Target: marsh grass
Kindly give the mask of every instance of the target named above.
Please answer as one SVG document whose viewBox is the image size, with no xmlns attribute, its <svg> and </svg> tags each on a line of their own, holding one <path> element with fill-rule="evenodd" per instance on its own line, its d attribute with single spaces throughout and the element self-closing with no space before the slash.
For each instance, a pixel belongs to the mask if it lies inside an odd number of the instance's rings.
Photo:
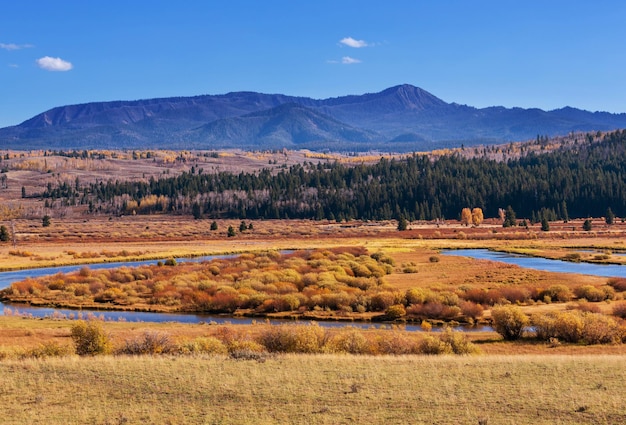
<svg viewBox="0 0 626 425">
<path fill-rule="evenodd" d="M 268 358 L 263 362 L 233 359 L 221 356 L 175 357 L 133 357 L 67 358 L 0 362 L 1 388 L 0 406 L 5 424 L 37 423 L 58 424 L 91 423 L 174 423 L 178 424 L 219 423 L 231 424 L 302 423 L 318 424 L 333 423 L 426 423 L 449 424 L 504 423 L 527 424 L 613 424 L 626 422 L 624 403 L 625 356 L 528 356 L 432 357 L 418 356 L 380 357 L 337 355 L 280 355 Z"/>
</svg>

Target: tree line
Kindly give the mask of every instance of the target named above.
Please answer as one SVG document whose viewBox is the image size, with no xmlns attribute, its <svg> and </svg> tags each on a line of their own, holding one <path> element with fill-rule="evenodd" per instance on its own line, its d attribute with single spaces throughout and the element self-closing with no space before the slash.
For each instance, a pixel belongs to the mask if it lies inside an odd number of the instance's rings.
<svg viewBox="0 0 626 425">
<path fill-rule="evenodd" d="M 497 217 L 500 209 L 510 206 L 519 216 L 538 222 L 545 218 L 552 220 L 579 217 L 603 217 L 609 207 L 617 216 L 626 217 L 626 130 L 609 133 L 599 142 L 584 141 L 543 154 L 532 153 L 520 158 L 501 161 L 485 158 L 465 158 L 454 154 L 435 158 L 416 154 L 400 159 L 381 158 L 376 164 L 345 165 L 338 162 L 297 164 L 277 172 L 267 169 L 252 173 L 220 173 L 209 174 L 193 169 L 174 177 L 151 178 L 147 181 L 111 181 L 86 184 L 61 182 L 56 185 L 49 184 L 39 195 L 51 204 L 59 198 L 66 204 L 88 204 L 91 213 L 129 214 L 174 213 L 210 218 L 268 219 L 291 218 L 346 220 L 382 220 L 402 217 L 412 221 L 451 218 L 459 218 L 464 207 L 480 208 L 487 217 Z"/>
</svg>

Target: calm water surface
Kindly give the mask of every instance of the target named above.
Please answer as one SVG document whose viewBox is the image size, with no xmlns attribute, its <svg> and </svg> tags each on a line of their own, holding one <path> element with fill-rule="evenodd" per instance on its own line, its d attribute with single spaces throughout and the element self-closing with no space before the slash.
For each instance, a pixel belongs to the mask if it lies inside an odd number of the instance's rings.
<svg viewBox="0 0 626 425">
<path fill-rule="evenodd" d="M 485 249 L 462 249 L 458 250 L 446 250 L 442 251 L 443 255 L 463 256 L 476 259 L 497 261 L 515 265 L 526 268 L 544 271 L 564 273 L 573 273 L 605 277 L 626 277 L 626 266 L 605 264 L 580 263 L 558 260 L 554 260 L 542 258 L 492 251 Z"/>
</svg>

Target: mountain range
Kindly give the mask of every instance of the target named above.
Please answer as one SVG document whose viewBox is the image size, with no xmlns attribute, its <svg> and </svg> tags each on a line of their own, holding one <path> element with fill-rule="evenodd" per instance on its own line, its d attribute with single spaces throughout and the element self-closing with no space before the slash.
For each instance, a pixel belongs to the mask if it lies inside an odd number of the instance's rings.
<svg viewBox="0 0 626 425">
<path fill-rule="evenodd" d="M 320 100 L 304 97 L 248 92 L 129 101 L 98 102 L 57 107 L 42 113 L 18 125 L 0 129 L 0 147 L 16 149 L 88 149 L 117 148 L 140 149 L 158 148 L 179 149 L 214 149 L 237 148 L 252 150 L 278 149 L 282 148 L 343 151 L 421 151 L 453 146 L 500 143 L 533 139 L 538 135 L 554 136 L 576 131 L 603 131 L 626 127 L 626 113 L 591 112 L 569 107 L 553 110 L 494 107 L 480 108 L 446 102 L 417 87 L 406 84 L 389 88 L 378 93 L 345 96 Z"/>
</svg>

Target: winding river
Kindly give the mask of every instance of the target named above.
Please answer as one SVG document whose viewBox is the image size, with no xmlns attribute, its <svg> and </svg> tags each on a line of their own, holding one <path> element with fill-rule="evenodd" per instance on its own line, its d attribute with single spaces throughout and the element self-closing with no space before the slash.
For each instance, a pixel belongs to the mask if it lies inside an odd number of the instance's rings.
<svg viewBox="0 0 626 425">
<path fill-rule="evenodd" d="M 0 315 L 7 314 L 16 314 L 37 317 L 84 318 L 94 315 L 105 320 L 139 322 L 221 323 L 242 324 L 250 324 L 256 321 L 265 321 L 265 319 L 241 318 L 236 317 L 185 313 L 181 314 L 171 313 L 129 312 L 102 310 L 78 310 L 57 308 L 35 307 L 27 305 L 0 303 Z M 497 261 L 517 265 L 521 267 L 553 272 L 586 274 L 607 277 L 626 277 L 626 266 L 567 262 L 492 251 L 485 249 L 465 249 L 461 250 L 443 250 L 442 254 L 468 257 L 478 259 Z M 43 268 L 37 268 L 6 272 L 0 272 L 0 289 L 8 287 L 12 282 L 59 273 L 67 273 L 80 270 L 84 265 Z M 125 266 L 131 267 L 135 266 L 156 264 L 157 260 L 122 262 L 93 264 L 87 266 L 92 269 L 107 269 Z M 352 326 L 365 328 L 376 327 L 384 327 L 385 325 L 360 322 L 346 322 L 322 321 L 320 325 L 328 327 L 335 327 Z M 190 259 L 186 258 L 177 259 L 178 262 L 192 261 L 196 262 L 207 261 L 217 258 L 224 258 L 229 256 L 207 256 Z M 412 331 L 420 331 L 421 327 L 414 325 L 406 325 L 405 329 Z M 479 326 L 465 329 L 476 331 L 488 330 L 492 328 Z M 293 322 L 289 320 L 277 320 L 271 319 L 271 323 Z"/>
<path fill-rule="evenodd" d="M 72 319 L 87 318 L 93 315 L 104 320 L 113 321 L 144 322 L 223 323 L 247 325 L 257 322 L 266 322 L 264 318 L 252 318 L 186 313 L 172 313 L 138 312 L 84 309 L 80 310 L 58 308 L 38 307 L 18 303 L 4 304 L 0 302 L 0 315 L 12 314 L 36 317 L 52 317 Z M 0 272 L 0 289 L 8 287 L 11 283 L 29 278 L 33 278 L 61 273 L 68 273 L 80 270 L 84 265 L 26 269 L 17 271 Z M 362 328 L 379 328 L 390 327 L 389 325 L 366 322 L 340 321 L 319 321 L 318 324 L 325 327 L 343 327 L 350 326 Z M 158 260 L 118 262 L 91 264 L 87 265 L 91 270 L 116 268 L 121 266 L 131 267 L 157 264 Z M 194 258 L 177 258 L 176 262 L 197 262 L 208 261 L 218 258 L 228 258 L 234 255 L 224 255 L 220 256 L 206 256 Z M 293 320 L 272 319 L 268 321 L 274 324 L 293 323 Z M 421 331 L 421 327 L 416 325 L 406 325 L 402 328 L 411 331 Z M 465 330 L 477 331 L 490 330 L 490 327 L 477 326 Z M 301 323 L 311 323 L 310 319 Z"/>
</svg>

